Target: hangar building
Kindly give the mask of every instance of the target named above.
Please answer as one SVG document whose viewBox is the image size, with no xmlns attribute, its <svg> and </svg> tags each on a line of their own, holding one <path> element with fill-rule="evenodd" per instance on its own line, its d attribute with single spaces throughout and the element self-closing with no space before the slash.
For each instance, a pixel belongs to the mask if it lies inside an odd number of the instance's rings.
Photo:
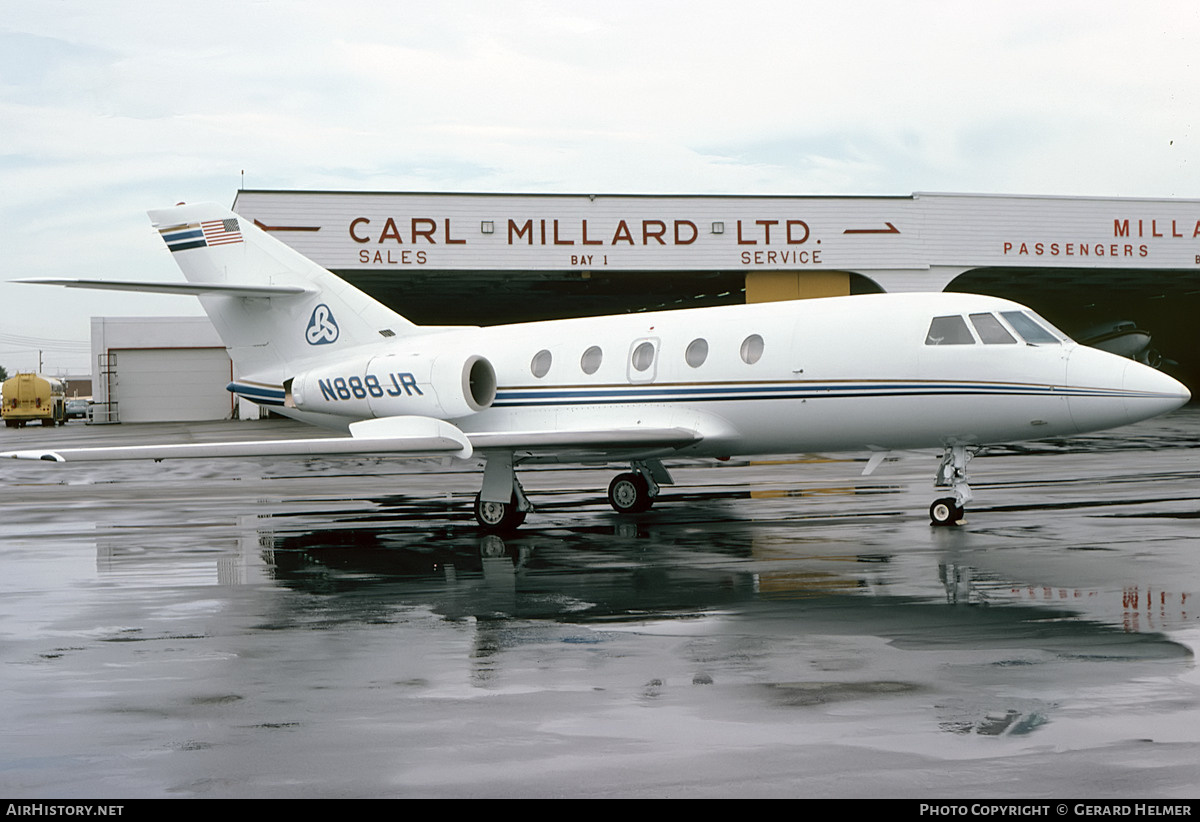
<svg viewBox="0 0 1200 822">
<path fill-rule="evenodd" d="M 212 420 L 231 418 L 236 407 L 234 397 L 224 389 L 233 377 L 232 362 L 215 329 L 206 317 L 92 317 L 91 344 L 97 366 L 92 383 L 92 421 L 98 423 Z"/>
<path fill-rule="evenodd" d="M 411 193 L 241 190 L 233 210 L 416 323 L 482 325 L 601 314 L 885 291 L 963 291 L 1003 296 L 1030 306 L 1082 341 L 1135 330 L 1153 339 L 1139 357 L 1156 360 L 1194 388 L 1200 381 L 1200 333 L 1192 319 L 1200 308 L 1200 200 L 1060 197 L 920 193 L 907 196 L 706 196 Z"/>
</svg>

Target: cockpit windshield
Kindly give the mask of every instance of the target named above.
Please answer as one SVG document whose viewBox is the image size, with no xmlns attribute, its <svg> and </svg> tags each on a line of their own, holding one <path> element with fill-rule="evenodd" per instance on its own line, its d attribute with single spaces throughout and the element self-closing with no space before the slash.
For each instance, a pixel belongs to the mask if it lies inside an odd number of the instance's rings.
<svg viewBox="0 0 1200 822">
<path fill-rule="evenodd" d="M 1034 313 L 1027 310 L 999 311 L 1007 326 L 994 314 L 985 312 L 969 314 L 970 326 L 962 315 L 951 315 L 932 318 L 924 344 L 932 346 L 955 345 L 973 345 L 981 342 L 986 345 L 1001 345 L 1016 344 L 1018 340 L 1014 333 L 1027 343 L 1033 345 L 1058 345 L 1070 340 L 1066 335 Z"/>
<path fill-rule="evenodd" d="M 1059 332 L 1058 336 L 1046 329 L 1054 327 L 1031 314 L 1023 311 L 1007 311 L 1000 314 L 1026 342 L 1037 345 L 1044 344 L 1060 344 L 1066 337 Z"/>
</svg>

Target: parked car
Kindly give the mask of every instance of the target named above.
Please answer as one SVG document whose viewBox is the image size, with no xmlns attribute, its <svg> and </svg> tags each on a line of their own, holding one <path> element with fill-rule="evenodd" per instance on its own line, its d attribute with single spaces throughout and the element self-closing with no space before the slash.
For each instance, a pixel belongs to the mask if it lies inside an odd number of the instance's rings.
<svg viewBox="0 0 1200 822">
<path fill-rule="evenodd" d="M 67 401 L 66 406 L 66 419 L 88 419 L 89 415 L 90 401 L 83 399 L 72 399 Z"/>
</svg>

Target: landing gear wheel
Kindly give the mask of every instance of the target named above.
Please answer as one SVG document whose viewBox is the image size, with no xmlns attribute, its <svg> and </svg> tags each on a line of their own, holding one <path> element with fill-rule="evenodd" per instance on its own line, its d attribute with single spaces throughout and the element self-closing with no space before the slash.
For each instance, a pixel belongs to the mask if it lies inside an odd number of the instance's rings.
<svg viewBox="0 0 1200 822">
<path fill-rule="evenodd" d="M 474 502 L 474 514 L 477 522 L 483 530 L 492 533 L 501 533 L 513 531 L 523 524 L 526 518 L 526 512 L 518 510 L 515 494 L 509 503 L 487 502 L 481 500 L 481 496 L 477 495 Z"/>
<path fill-rule="evenodd" d="M 930 514 L 931 524 L 935 526 L 949 526 L 958 523 L 964 514 L 964 509 L 958 505 L 954 498 L 949 497 L 935 500 L 930 507 Z"/>
<path fill-rule="evenodd" d="M 642 475 L 635 473 L 623 473 L 614 478 L 610 484 L 608 491 L 608 499 L 611 506 L 619 513 L 623 514 L 640 513 L 649 509 L 653 503 L 653 498 L 649 492 L 649 483 Z"/>
</svg>

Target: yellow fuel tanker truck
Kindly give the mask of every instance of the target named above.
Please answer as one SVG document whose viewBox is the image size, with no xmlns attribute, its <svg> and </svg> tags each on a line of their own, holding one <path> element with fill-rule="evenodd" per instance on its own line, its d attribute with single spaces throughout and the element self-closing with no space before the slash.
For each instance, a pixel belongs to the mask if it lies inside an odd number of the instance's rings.
<svg viewBox="0 0 1200 822">
<path fill-rule="evenodd" d="M 64 385 L 61 380 L 32 373 L 19 373 L 3 382 L 0 412 L 7 427 L 22 427 L 32 420 L 40 420 L 43 426 L 64 425 L 66 420 L 66 409 Z"/>
</svg>

